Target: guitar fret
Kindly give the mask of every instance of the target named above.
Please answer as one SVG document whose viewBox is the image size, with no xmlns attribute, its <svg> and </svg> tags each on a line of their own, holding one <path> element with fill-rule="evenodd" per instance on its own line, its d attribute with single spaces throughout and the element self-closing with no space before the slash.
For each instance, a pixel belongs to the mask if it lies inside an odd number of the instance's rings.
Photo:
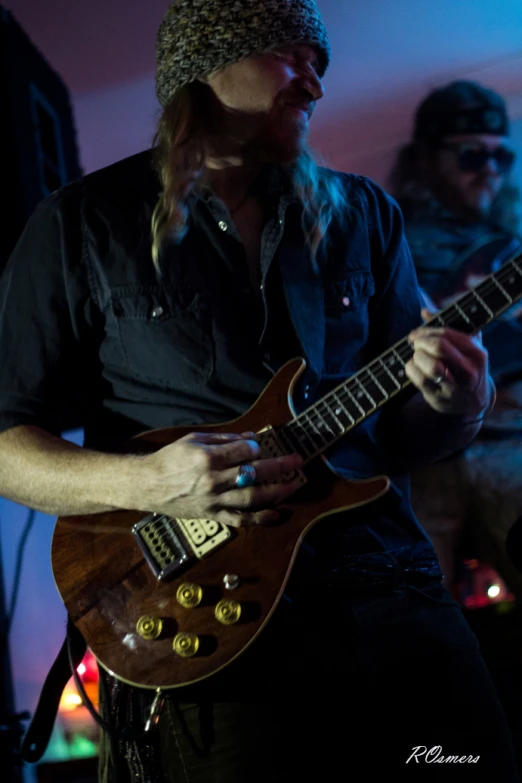
<svg viewBox="0 0 522 783">
<path fill-rule="evenodd" d="M 331 392 L 332 396 L 337 403 L 339 407 L 338 407 L 335 412 L 337 416 L 344 412 L 349 419 L 350 424 L 355 424 L 355 420 L 343 404 L 339 396 L 335 392 Z"/>
<path fill-rule="evenodd" d="M 511 304 L 518 299 L 522 291 L 521 284 L 522 286 L 522 281 L 516 273 L 518 271 L 514 268 L 514 264 L 510 264 L 503 268 L 499 274 L 502 280 L 502 285 L 506 292 L 510 294 Z"/>
<path fill-rule="evenodd" d="M 357 379 L 359 386 L 363 389 L 366 396 L 370 402 L 371 410 L 375 410 L 384 402 L 389 398 L 389 394 L 379 381 L 375 372 L 372 373 L 371 367 L 367 367 L 357 375 Z"/>
<path fill-rule="evenodd" d="M 400 383 L 395 377 L 391 371 L 388 368 L 385 362 L 381 359 L 379 359 L 379 361 L 382 366 L 389 377 L 390 378 L 391 378 L 393 382 L 399 390 L 402 389 L 402 385 Z"/>
<path fill-rule="evenodd" d="M 289 361 L 277 372 L 243 418 L 236 420 L 235 429 L 257 430 L 261 457 L 275 461 L 284 453 L 300 454 L 306 467 L 297 471 L 295 484 L 303 485 L 303 492 L 282 504 L 281 524 L 266 533 L 266 537 L 249 558 L 251 540 L 239 540 L 224 523 L 209 519 L 171 518 L 163 513 L 135 513 L 121 523 L 136 550 L 131 559 L 139 565 L 141 586 L 155 585 L 141 611 L 165 613 L 158 604 L 158 591 L 166 596 L 174 582 L 218 584 L 223 573 L 238 572 L 246 589 L 238 598 L 243 603 L 257 597 L 253 614 L 235 634 L 210 628 L 213 643 L 196 664 L 181 659 L 160 678 L 162 688 L 182 687 L 194 680 L 194 665 L 201 679 L 236 658 L 267 622 L 291 575 L 297 550 L 309 528 L 329 515 L 346 515 L 346 509 L 365 503 L 391 482 L 384 476 L 369 478 L 364 464 L 359 465 L 351 487 L 342 488 L 337 470 L 342 464 L 331 465 L 316 458 L 344 434 L 351 433 L 339 444 L 346 447 L 344 468 L 355 461 L 359 441 L 371 440 L 372 426 L 366 433 L 363 423 L 376 424 L 376 437 L 381 426 L 386 428 L 386 416 L 379 427 L 376 409 L 397 396 L 397 405 L 390 405 L 388 425 L 394 425 L 390 439 L 396 443 L 405 438 L 398 412 L 409 394 L 399 397 L 410 382 L 408 377 L 413 347 L 406 337 L 395 342 L 395 336 L 376 350 L 383 352 L 380 358 L 374 355 L 375 341 L 369 340 L 363 352 L 348 351 L 355 364 L 340 378 L 326 359 L 310 362 L 311 356 Z M 500 259 L 496 240 L 497 273 L 482 277 L 475 294 L 470 289 L 428 322 L 424 335 L 430 335 L 429 325 L 453 326 L 463 323 L 465 332 L 475 332 L 522 299 L 522 254 Z M 78 589 L 67 607 L 71 616 L 83 616 L 86 644 L 105 633 L 100 620 L 85 613 L 87 604 L 96 606 L 105 583 L 105 593 L 114 581 L 110 575 Z M 106 645 L 104 664 L 116 677 L 146 687 L 154 674 L 138 654 L 122 663 L 118 645 Z M 57 554 L 67 561 L 67 519 L 58 519 L 54 542 Z M 205 633 L 206 618 L 213 610 L 207 607 L 202 618 L 186 622 L 179 612 L 180 629 Z M 57 586 L 67 588 L 67 578 L 76 575 L 66 561 Z M 374 515 L 392 513 L 380 508 L 358 516 L 370 525 Z M 129 607 L 124 607 L 124 632 L 135 625 Z M 308 623 L 320 632 L 326 618 L 320 614 Z M 304 379 L 318 391 L 307 404 Z M 383 453 L 378 472 L 394 473 Z M 89 548 L 97 551 L 104 547 L 103 530 Z M 269 596 L 262 596 L 261 578 L 266 578 Z M 113 621 L 114 611 L 102 619 L 107 627 Z M 216 427 L 227 432 L 231 425 L 223 422 Z M 421 322 L 420 316 L 413 314 L 413 325 Z M 360 434 L 351 430 L 363 422 Z M 405 323 L 399 317 L 395 332 Z M 362 357 L 371 352 L 368 365 Z M 176 437 L 190 428 L 184 425 Z M 172 440 L 171 431 L 162 438 Z M 322 575 L 329 569 L 323 562 Z M 160 665 L 161 649 L 155 660 Z M 361 519 L 349 519 L 355 526 Z M 357 554 L 357 548 L 351 547 L 351 554 Z M 217 649 L 217 660 L 210 654 Z"/>
<path fill-rule="evenodd" d="M 319 408 L 321 406 L 326 409 L 326 414 L 321 414 L 322 418 L 329 426 L 329 428 L 333 435 L 336 437 L 343 432 L 345 428 L 344 426 L 337 417 L 335 413 L 328 404 L 325 397 L 318 405 Z M 339 427 L 337 432 L 333 429 L 329 420 L 329 419 Z"/>
<path fill-rule="evenodd" d="M 319 411 L 320 406 L 324 404 L 324 401 L 322 401 L 316 405 L 316 413 L 318 421 L 319 427 L 315 427 L 318 431 L 321 437 L 324 439 L 326 438 L 325 442 L 328 443 L 328 438 L 330 438 L 330 441 L 337 436 L 338 432 L 335 431 L 332 427 L 328 417 L 328 410 L 326 415 Z"/>
<path fill-rule="evenodd" d="M 394 356 L 404 368 L 405 364 L 405 363 L 399 353 L 394 349 L 393 352 Z"/>
<path fill-rule="evenodd" d="M 354 418 L 346 406 L 342 402 L 340 396 L 334 392 L 331 392 L 331 395 L 336 402 L 337 407 L 335 411 L 335 415 L 339 416 L 344 413 L 348 418 L 347 426 L 351 426 L 356 423 Z M 345 424 L 345 430 L 347 427 Z"/>
<path fill-rule="evenodd" d="M 385 389 L 381 385 L 377 379 L 376 374 L 372 373 L 371 369 L 369 368 L 368 367 L 367 372 L 368 374 L 379 389 L 382 393 L 384 398 L 385 398 L 389 397 Z"/>
<path fill-rule="evenodd" d="M 511 264 L 501 269 L 498 276 L 503 278 L 504 284 L 508 282 L 512 285 L 517 279 L 517 275 L 515 274 L 517 271 L 515 264 Z M 522 270 L 521 273 L 522 276 Z"/>
<path fill-rule="evenodd" d="M 308 412 L 305 412 L 303 415 L 306 420 L 307 418 L 309 425 L 310 423 L 314 431 L 322 441 L 322 445 L 328 445 L 328 441 L 323 434 L 321 430 L 317 428 L 313 420 Z M 307 433 L 308 437 L 313 441 L 313 436 Z"/>
<path fill-rule="evenodd" d="M 393 349 L 393 353 L 394 355 L 398 360 L 402 367 L 403 368 L 405 368 L 406 364 L 395 349 Z M 398 378 L 404 378 L 405 376 L 405 371 L 406 370 L 402 369 L 397 373 Z"/>
<path fill-rule="evenodd" d="M 298 422 L 299 432 L 300 441 L 307 450 L 311 450 L 311 454 L 315 453 L 317 449 L 317 445 L 312 433 L 310 431 L 308 427 L 307 420 L 307 415 L 305 411 L 301 416 Z"/>
<path fill-rule="evenodd" d="M 479 329 L 486 324 L 489 319 L 489 315 L 487 311 L 482 304 L 482 307 L 480 311 L 477 301 L 477 298 L 470 292 L 466 298 L 466 306 L 470 305 L 467 310 L 475 316 L 476 316 L 474 321 L 476 329 Z"/>
<path fill-rule="evenodd" d="M 494 314 L 480 296 L 477 292 L 476 290 L 471 290 L 471 292 L 480 303 L 481 305 L 488 314 L 490 318 L 494 317 Z"/>
<path fill-rule="evenodd" d="M 464 311 L 458 304 L 459 303 L 455 303 L 454 306 L 465 321 L 466 323 L 474 328 L 476 327 L 476 326 L 473 321 L 469 318 L 468 317 Z"/>
<path fill-rule="evenodd" d="M 395 368 L 399 363 L 401 367 L 402 366 L 402 362 L 398 362 L 397 357 L 396 359 L 394 351 L 390 351 L 387 357 L 386 361 L 382 360 L 385 365 L 389 368 Z M 391 369 L 388 370 L 393 374 L 393 373 Z"/>
<path fill-rule="evenodd" d="M 364 418 L 365 417 L 367 412 L 364 409 L 357 401 L 357 400 L 353 394 L 352 394 L 348 388 L 346 388 L 346 392 L 348 395 L 350 399 L 359 410 Z"/>
<path fill-rule="evenodd" d="M 397 394 L 409 382 L 405 370 L 415 350 L 408 339 L 404 338 L 371 364 L 356 373 L 314 405 L 279 430 L 279 436 L 285 449 L 296 451 L 308 460 L 322 452 L 342 435 L 372 414 L 389 399 Z M 522 294 L 522 268 L 517 257 L 509 261 L 495 274 L 484 280 L 482 284 L 470 290 L 429 322 L 428 326 L 450 327 L 468 333 L 477 331 L 520 298 Z"/>
<path fill-rule="evenodd" d="M 506 298 L 510 304 L 514 302 L 512 298 L 507 292 L 496 278 L 496 277 L 491 278 L 493 279 L 494 284 L 498 287 L 501 292 Z"/>
<path fill-rule="evenodd" d="M 358 385 L 362 393 L 369 401 L 372 407 L 375 408 L 377 407 L 377 404 L 365 387 L 356 374 L 353 379 Z M 361 396 L 358 395 L 360 400 Z"/>
<path fill-rule="evenodd" d="M 288 431 L 286 427 L 282 427 L 277 430 L 277 438 L 280 442 L 284 450 L 286 454 L 295 453 L 296 447 L 294 443 L 290 440 Z M 305 454 L 300 456 L 306 456 Z"/>
<path fill-rule="evenodd" d="M 516 260 L 514 260 L 513 259 L 512 264 L 520 276 L 522 276 L 522 267 L 519 266 Z"/>
<path fill-rule="evenodd" d="M 350 390 L 347 382 L 345 385 L 342 399 L 345 407 L 349 406 L 352 418 L 355 423 L 362 421 L 366 414 L 363 409 L 359 404 Z"/>
<path fill-rule="evenodd" d="M 301 450 L 305 453 L 301 455 L 307 458 L 311 457 L 314 453 L 315 448 L 315 444 L 309 439 L 312 445 L 312 449 L 309 448 L 305 440 L 307 435 L 298 418 L 285 426 L 285 431 L 288 437 L 291 437 L 295 445 L 294 451 L 301 454 Z"/>
<path fill-rule="evenodd" d="M 452 328 L 469 334 L 473 332 L 480 324 L 473 323 L 466 312 L 465 307 L 460 307 L 460 305 L 454 304 L 444 313 L 443 326 Z M 477 309 L 475 306 L 474 313 Z M 473 298 L 471 301 L 474 302 Z"/>
<path fill-rule="evenodd" d="M 368 373 L 372 378 L 372 379 L 377 385 L 382 392 L 385 397 L 389 396 L 385 388 L 381 386 L 381 385 L 377 379 L 377 378 L 376 374 L 371 371 L 369 367 L 368 369 Z"/>
<path fill-rule="evenodd" d="M 509 300 L 507 301 L 502 289 L 495 285 L 495 276 L 490 277 L 494 285 L 489 285 L 487 281 L 477 288 L 479 293 L 486 301 L 491 310 L 491 318 L 495 317 L 495 314 L 504 310 L 510 304 Z"/>
</svg>

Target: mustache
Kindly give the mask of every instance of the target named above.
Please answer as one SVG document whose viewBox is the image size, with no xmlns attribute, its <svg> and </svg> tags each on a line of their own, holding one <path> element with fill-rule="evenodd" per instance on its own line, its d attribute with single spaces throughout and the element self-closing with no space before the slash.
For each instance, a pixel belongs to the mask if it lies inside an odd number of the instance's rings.
<svg viewBox="0 0 522 783">
<path fill-rule="evenodd" d="M 316 105 L 316 101 L 305 91 L 298 93 L 295 90 L 281 95 L 278 102 L 281 105 L 289 105 L 303 110 L 311 117 L 315 110 Z"/>
</svg>

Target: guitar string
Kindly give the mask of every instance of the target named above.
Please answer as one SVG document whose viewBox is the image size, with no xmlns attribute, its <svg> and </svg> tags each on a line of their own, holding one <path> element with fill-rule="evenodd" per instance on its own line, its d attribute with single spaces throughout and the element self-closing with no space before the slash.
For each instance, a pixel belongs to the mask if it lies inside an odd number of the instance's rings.
<svg viewBox="0 0 522 783">
<path fill-rule="evenodd" d="M 389 349 L 377 359 L 372 361 L 369 366 L 361 369 L 353 378 L 354 381 L 361 374 L 380 361 L 390 353 L 397 352 L 406 348 L 410 349 L 409 343 L 406 342 L 408 338 L 404 338 L 399 343 Z M 455 307 L 455 303 L 446 308 L 449 316 L 445 323 L 448 326 L 463 318 L 462 314 Z M 459 307 L 462 302 L 463 308 L 468 304 L 477 302 L 476 295 L 471 291 L 458 300 Z M 494 291 L 504 296 L 500 291 L 496 285 L 492 282 L 488 290 L 479 286 L 474 290 L 479 290 L 485 296 Z M 511 305 L 516 303 L 516 301 L 522 294 L 522 290 L 516 294 L 514 299 L 505 303 L 505 309 L 509 309 Z M 381 369 L 371 374 L 381 378 L 386 377 L 387 373 Z M 502 272 L 507 272 L 508 280 L 512 273 L 503 267 Z M 439 313 L 433 320 L 441 319 L 444 313 Z M 503 278 L 498 282 L 505 282 L 506 275 L 496 275 Z M 479 327 L 475 327 L 479 332 L 488 322 Z M 519 270 L 519 274 L 522 276 L 522 270 Z M 348 384 L 352 379 L 348 379 Z M 334 394 L 335 390 L 329 394 Z"/>
<path fill-rule="evenodd" d="M 335 396 L 342 402 L 350 399 L 345 395 L 356 396 L 359 400 L 363 398 L 363 394 L 358 387 L 363 386 L 369 380 L 381 380 L 386 379 L 384 386 L 389 385 L 389 376 L 388 372 L 384 367 L 385 364 L 389 369 L 390 365 L 384 361 L 387 355 L 395 353 L 404 365 L 404 359 L 409 359 L 413 352 L 408 342 L 402 341 L 402 345 L 398 344 L 369 365 L 360 371 L 341 386 L 327 395 L 315 405 L 320 406 L 328 407 L 328 401 L 331 401 L 335 408 Z M 453 305 L 448 310 L 453 309 L 445 323 L 447 325 L 451 325 L 463 317 Z M 465 306 L 464 299 L 469 297 L 468 303 L 476 303 L 476 297 L 471 291 L 469 295 L 466 294 L 460 301 Z M 309 418 L 313 413 L 313 408 L 306 411 L 290 423 L 290 425 L 302 417 L 304 419 Z M 487 293 L 484 287 L 480 292 L 486 297 L 490 291 L 495 291 L 504 296 L 497 286 L 493 284 Z M 365 415 L 375 410 L 375 405 L 366 412 L 366 406 L 361 406 L 365 411 Z M 510 305 L 516 302 L 510 298 L 510 302 L 506 302 L 506 309 L 509 309 Z M 369 377 L 362 381 L 361 377 L 366 371 Z M 407 356 L 402 356 L 400 352 L 404 351 L 406 348 Z M 394 388 L 391 393 L 398 393 L 399 389 Z M 505 282 L 505 275 L 502 275 L 500 281 Z M 385 395 L 384 400 L 389 396 L 384 388 Z M 360 417 L 355 416 L 356 422 Z M 356 391 L 355 395 L 349 393 Z M 396 383 L 400 383 L 399 378 Z M 505 270 L 510 274 L 509 270 Z M 437 320 L 438 317 L 432 320 Z"/>
<path fill-rule="evenodd" d="M 358 379 L 355 385 L 351 378 L 344 387 L 339 387 L 333 396 L 332 392 L 298 417 L 277 430 L 292 447 L 297 440 L 306 453 L 302 456 L 313 457 L 319 445 L 321 450 L 330 445 L 329 439 L 337 440 L 341 436 L 357 425 L 400 392 L 410 383 L 409 379 L 405 382 L 400 377 L 392 389 L 380 391 L 378 395 L 365 389 L 365 381 Z M 386 371 L 374 370 L 369 376 L 369 380 L 384 380 L 389 381 L 390 377 Z M 409 353 L 398 362 L 403 366 L 413 353 L 409 346 L 405 346 Z M 337 431 L 330 426 L 327 417 L 341 428 Z M 348 421 L 344 423 L 339 419 L 348 417 Z M 399 355 L 402 348 L 398 348 L 395 352 Z"/>
<path fill-rule="evenodd" d="M 310 417 L 320 405 L 324 405 L 331 416 L 328 400 L 331 400 L 333 409 L 338 409 L 340 405 L 333 403 L 336 397 L 343 407 L 343 402 L 357 405 L 355 391 L 360 392 L 360 385 L 365 384 L 359 377 L 368 371 L 370 381 L 386 379 L 389 383 L 390 377 L 387 370 L 379 366 L 374 372 L 371 368 L 379 364 L 385 364 L 385 358 L 395 353 L 403 364 L 410 359 L 413 351 L 406 337 L 389 349 L 338 387 L 330 392 L 313 406 L 280 428 L 284 435 L 292 428 L 301 430 L 310 440 L 315 449 L 317 444 L 310 435 L 318 428 L 310 428 L 303 420 Z M 486 281 L 462 296 L 456 303 L 464 308 L 469 304 L 477 302 L 475 292 L 485 296 L 494 291 L 504 296 L 502 292 L 490 279 Z M 375 411 L 384 403 L 403 390 L 405 386 L 401 385 L 380 401 L 374 400 L 378 404 L 368 410 L 361 404 L 364 414 L 360 416 L 352 416 L 350 412 L 345 411 L 353 422 L 336 435 L 330 430 L 336 438 L 361 422 Z M 522 269 L 518 263 L 522 258 L 520 254 L 505 264 L 495 275 L 499 283 L 509 281 L 513 274 L 522 276 Z M 462 319 L 462 315 L 455 307 L 455 303 L 447 307 L 448 317 L 444 324 L 448 326 Z M 128 535 L 129 531 L 116 527 L 104 525 L 96 528 L 96 532 Z M 73 527 L 76 531 L 92 532 L 92 526 L 63 521 L 63 525 Z M 518 291 L 512 302 L 506 303 L 506 310 L 520 298 L 522 291 Z M 167 534 L 167 522 L 163 522 L 164 533 Z M 440 320 L 444 312 L 435 317 L 433 321 Z M 317 411 L 318 418 L 324 421 L 324 417 Z M 405 349 L 407 353 L 404 357 L 400 354 Z M 492 319 L 488 320 L 482 327 L 477 327 L 478 331 Z M 287 436 L 286 439 L 292 446 L 292 442 Z M 396 382 L 401 383 L 400 377 Z M 293 433 L 296 438 L 299 436 Z"/>
<path fill-rule="evenodd" d="M 334 402 L 334 396 L 342 403 L 347 401 L 358 406 L 354 398 L 363 399 L 365 394 L 358 388 L 366 383 L 359 378 L 368 371 L 370 381 L 386 379 L 389 383 L 389 375 L 387 370 L 379 366 L 388 355 L 396 354 L 403 365 L 411 358 L 413 351 L 406 337 L 402 340 L 353 376 L 340 386 L 330 392 L 316 404 L 285 425 L 281 429 L 287 431 L 293 427 L 295 431 L 300 428 L 316 448 L 316 444 L 310 436 L 316 428 L 312 420 L 308 425 L 305 420 L 310 418 L 320 405 L 328 407 L 327 400 L 331 400 L 333 407 L 340 408 Z M 455 304 L 464 309 L 470 304 L 479 304 L 487 312 L 480 300 L 482 296 L 487 297 L 492 291 L 504 297 L 509 296 L 510 301 L 506 301 L 500 312 L 506 310 L 519 299 L 522 292 L 518 292 L 512 301 L 508 291 L 504 293 L 490 278 L 467 293 L 432 320 L 442 320 L 444 326 L 450 326 L 463 318 Z M 518 255 L 506 263 L 494 276 L 499 283 L 511 282 L 513 274 L 522 276 L 522 271 L 517 262 L 522 256 Z M 379 403 L 368 410 L 361 404 L 364 415 L 354 417 L 347 411 L 348 416 L 355 420 L 350 424 L 349 429 L 359 423 L 376 410 L 384 402 L 403 389 L 393 389 L 391 394 L 384 397 Z M 492 319 L 488 317 L 487 323 L 475 328 L 478 332 Z M 324 417 L 317 411 L 318 418 L 324 421 Z M 400 352 L 406 349 L 407 355 L 403 357 Z M 442 318 L 445 312 L 448 318 Z M 358 394 L 352 394 L 356 389 Z M 401 382 L 399 377 L 396 382 Z"/>
<path fill-rule="evenodd" d="M 327 399 L 323 402 L 317 404 L 314 410 L 310 411 L 308 416 L 301 415 L 298 420 L 294 420 L 278 430 L 278 435 L 283 437 L 286 444 L 286 453 L 296 451 L 306 458 L 312 458 L 323 451 L 345 434 L 367 418 L 402 391 L 410 383 L 409 378 L 405 383 L 378 395 L 373 392 L 373 398 L 368 391 L 364 395 L 357 391 L 357 398 L 353 388 L 337 392 L 334 399 Z M 327 406 L 332 404 L 334 412 Z M 369 407 L 366 398 L 370 403 Z"/>
</svg>

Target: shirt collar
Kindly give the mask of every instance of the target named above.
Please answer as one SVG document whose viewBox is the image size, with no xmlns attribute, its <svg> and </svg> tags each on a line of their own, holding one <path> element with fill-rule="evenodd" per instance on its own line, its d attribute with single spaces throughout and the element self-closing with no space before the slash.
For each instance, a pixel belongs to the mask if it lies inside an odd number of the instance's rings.
<svg viewBox="0 0 522 783">
<path fill-rule="evenodd" d="M 272 206 L 279 205 L 282 201 L 286 205 L 299 200 L 294 190 L 290 170 L 286 167 L 280 165 L 272 164 L 264 167 L 252 184 L 252 194 L 257 196 L 261 202 Z M 222 204 L 221 200 L 208 184 L 203 184 L 190 196 L 193 202 L 201 201 L 207 204 L 216 203 Z"/>
</svg>

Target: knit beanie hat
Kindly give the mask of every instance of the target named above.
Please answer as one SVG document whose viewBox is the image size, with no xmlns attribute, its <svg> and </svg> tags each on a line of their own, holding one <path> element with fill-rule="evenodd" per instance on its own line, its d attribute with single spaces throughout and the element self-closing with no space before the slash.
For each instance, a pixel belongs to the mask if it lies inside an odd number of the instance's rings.
<svg viewBox="0 0 522 783">
<path fill-rule="evenodd" d="M 330 61 L 330 48 L 327 32 L 316 4 L 315 0 L 173 0 L 169 7 L 159 28 L 156 48 L 157 64 L 156 92 L 161 106 L 166 107 L 179 88 L 252 54 L 285 45 L 302 42 L 317 47 L 319 54 L 319 76 L 324 75 Z"/>
<path fill-rule="evenodd" d="M 499 94 L 475 82 L 462 80 L 453 82 L 430 93 L 419 107 L 416 114 L 414 135 L 416 140 L 435 145 L 446 136 L 455 136 L 478 133 L 504 136 L 509 135 L 509 122 L 505 101 Z"/>
</svg>

